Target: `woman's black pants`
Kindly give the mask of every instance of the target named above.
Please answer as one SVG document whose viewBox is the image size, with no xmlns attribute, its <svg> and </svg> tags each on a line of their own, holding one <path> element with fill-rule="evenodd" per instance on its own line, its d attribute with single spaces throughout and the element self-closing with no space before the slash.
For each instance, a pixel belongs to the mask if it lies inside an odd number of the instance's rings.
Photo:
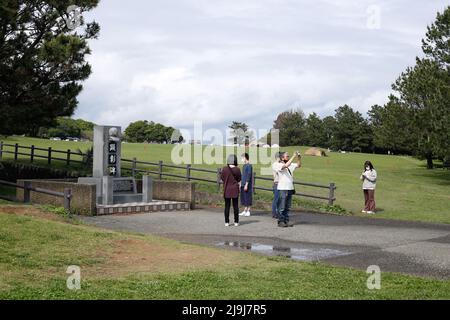
<svg viewBox="0 0 450 320">
<path fill-rule="evenodd" d="M 229 220 L 231 206 L 231 202 L 233 204 L 234 214 L 234 221 L 235 223 L 239 223 L 239 201 L 238 203 L 239 198 L 225 198 L 225 209 L 224 213 L 225 217 L 225 223 L 230 223 L 230 218 Z"/>
</svg>

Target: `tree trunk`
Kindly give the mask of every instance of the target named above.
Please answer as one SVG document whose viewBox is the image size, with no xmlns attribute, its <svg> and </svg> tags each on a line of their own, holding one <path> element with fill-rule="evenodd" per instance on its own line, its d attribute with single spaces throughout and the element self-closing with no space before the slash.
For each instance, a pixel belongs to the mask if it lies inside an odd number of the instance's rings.
<svg viewBox="0 0 450 320">
<path fill-rule="evenodd" d="M 426 156 L 427 162 L 427 169 L 433 169 L 434 167 L 432 155 L 432 153 L 428 153 Z"/>
</svg>

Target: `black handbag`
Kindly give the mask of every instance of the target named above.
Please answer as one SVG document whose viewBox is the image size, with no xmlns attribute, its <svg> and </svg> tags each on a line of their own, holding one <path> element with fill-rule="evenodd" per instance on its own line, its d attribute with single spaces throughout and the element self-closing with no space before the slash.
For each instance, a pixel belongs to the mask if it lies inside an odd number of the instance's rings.
<svg viewBox="0 0 450 320">
<path fill-rule="evenodd" d="M 230 172 L 237 183 L 239 183 L 237 176 L 235 175 L 231 167 L 229 165 L 228 168 L 230 171 Z"/>
</svg>

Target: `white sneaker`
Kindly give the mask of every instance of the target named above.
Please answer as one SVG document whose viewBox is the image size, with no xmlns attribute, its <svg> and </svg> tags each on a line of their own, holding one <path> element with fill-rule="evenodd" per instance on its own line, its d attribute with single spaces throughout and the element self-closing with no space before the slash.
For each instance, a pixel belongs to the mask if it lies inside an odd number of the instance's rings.
<svg viewBox="0 0 450 320">
<path fill-rule="evenodd" d="M 234 225 L 235 227 L 239 227 L 239 223 L 234 223 Z"/>
<path fill-rule="evenodd" d="M 229 227 L 230 226 L 229 223 L 225 223 L 225 227 Z"/>
<path fill-rule="evenodd" d="M 368 214 L 372 215 L 376 213 L 372 211 L 367 211 L 367 215 Z"/>
<path fill-rule="evenodd" d="M 240 216 L 246 216 L 247 212 L 248 211 L 243 211 L 243 212 L 238 215 Z"/>
<path fill-rule="evenodd" d="M 246 211 L 248 212 L 245 212 L 244 216 L 246 217 L 250 217 L 251 216 L 250 211 Z"/>
<path fill-rule="evenodd" d="M 363 213 L 367 213 L 367 211 L 365 210 L 360 211 Z"/>
</svg>

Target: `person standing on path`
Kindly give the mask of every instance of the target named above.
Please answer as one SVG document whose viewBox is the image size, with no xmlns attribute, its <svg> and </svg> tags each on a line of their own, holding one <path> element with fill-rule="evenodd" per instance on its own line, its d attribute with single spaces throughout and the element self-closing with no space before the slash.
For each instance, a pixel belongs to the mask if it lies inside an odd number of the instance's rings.
<svg viewBox="0 0 450 320">
<path fill-rule="evenodd" d="M 292 197 L 294 193 L 295 195 L 294 179 L 293 175 L 295 170 L 296 169 L 301 167 L 301 155 L 297 150 L 291 160 L 287 152 L 280 152 L 280 162 L 273 165 L 273 170 L 277 172 L 279 177 L 278 186 L 279 195 L 278 208 L 278 227 L 293 227 L 293 224 L 289 220 L 289 214 L 292 203 Z M 293 163 L 293 159 L 297 159 L 297 163 Z"/>
<path fill-rule="evenodd" d="M 241 193 L 241 205 L 244 206 L 244 211 L 239 216 L 250 217 L 251 215 L 250 210 L 252 205 L 253 193 L 253 167 L 250 163 L 249 155 L 250 154 L 246 153 L 242 155 L 242 160 L 244 164 L 242 170 Z"/>
<path fill-rule="evenodd" d="M 238 166 L 237 161 L 237 155 L 230 155 L 227 160 L 227 165 L 222 169 L 221 176 L 224 186 L 224 192 L 225 208 L 224 212 L 225 220 L 225 225 L 227 228 L 230 224 L 229 214 L 230 215 L 231 204 L 233 205 L 234 215 L 234 225 L 239 227 L 239 184 L 241 180 L 241 172 Z"/>
<path fill-rule="evenodd" d="M 279 178 L 278 173 L 277 171 L 273 169 L 273 175 L 274 179 L 273 186 L 273 192 L 274 196 L 272 204 L 272 216 L 274 219 L 278 219 L 278 205 L 279 197 L 278 184 Z M 272 168 L 277 164 L 281 162 L 280 157 L 280 152 L 275 153 L 275 163 L 273 163 Z"/>
<path fill-rule="evenodd" d="M 363 182 L 362 188 L 363 188 L 365 203 L 365 207 L 362 211 L 362 213 L 375 214 L 376 207 L 375 204 L 375 191 L 377 179 L 377 173 L 374 167 L 370 161 L 366 161 L 364 164 L 364 171 L 360 177 Z"/>
</svg>

